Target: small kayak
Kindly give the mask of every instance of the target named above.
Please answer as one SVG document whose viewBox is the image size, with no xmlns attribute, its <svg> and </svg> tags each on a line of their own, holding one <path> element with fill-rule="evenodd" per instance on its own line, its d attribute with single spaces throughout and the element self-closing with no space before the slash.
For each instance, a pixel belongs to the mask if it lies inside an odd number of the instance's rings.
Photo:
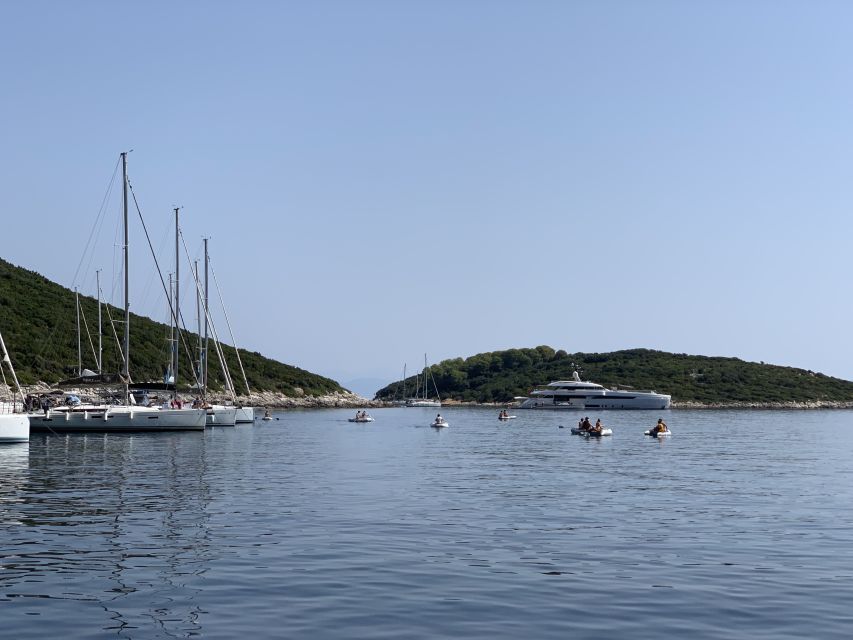
<svg viewBox="0 0 853 640">
<path fill-rule="evenodd" d="M 501 420 L 507 420 L 514 419 L 518 416 L 512 415 L 508 416 L 499 416 L 498 419 Z"/>
<path fill-rule="evenodd" d="M 652 430 L 644 430 L 644 435 L 658 438 L 663 437 L 671 436 L 672 432 L 668 430 L 664 432 L 656 432 Z"/>
<path fill-rule="evenodd" d="M 272 417 L 270 416 L 264 416 L 261 420 L 268 421 L 272 420 Z"/>
<path fill-rule="evenodd" d="M 369 417 L 365 418 L 349 418 L 348 421 L 358 423 L 373 422 L 375 418 Z"/>
<path fill-rule="evenodd" d="M 441 428 L 448 427 L 449 423 L 445 420 L 444 420 L 440 422 L 437 421 L 432 423 L 431 427 L 437 428 Z"/>
</svg>

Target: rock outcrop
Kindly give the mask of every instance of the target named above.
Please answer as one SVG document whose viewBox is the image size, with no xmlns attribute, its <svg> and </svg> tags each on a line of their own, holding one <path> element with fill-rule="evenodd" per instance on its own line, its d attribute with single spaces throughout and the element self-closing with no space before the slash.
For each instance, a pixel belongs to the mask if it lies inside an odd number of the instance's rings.
<svg viewBox="0 0 853 640">
<path fill-rule="evenodd" d="M 387 406 L 385 402 L 369 400 L 350 392 L 338 392 L 322 396 L 288 396 L 278 392 L 266 391 L 259 391 L 246 396 L 238 396 L 237 402 L 245 406 L 272 408 L 358 408 Z M 217 403 L 223 403 L 230 400 L 229 396 L 222 394 L 208 394 L 208 400 Z"/>
<path fill-rule="evenodd" d="M 718 403 L 680 402 L 673 401 L 671 408 L 676 409 L 849 409 L 853 408 L 853 402 L 818 400 L 817 401 L 795 402 L 740 402 Z"/>
<path fill-rule="evenodd" d="M 321 396 L 312 396 L 306 395 L 288 396 L 279 392 L 267 391 L 259 391 L 247 396 L 238 396 L 237 403 L 246 406 L 273 408 L 358 408 L 387 406 L 386 402 L 369 400 L 350 392 L 336 392 Z M 91 387 L 93 388 L 63 388 L 62 392 L 78 395 L 81 399 L 95 401 L 99 398 L 113 396 L 117 393 L 115 388 Z M 23 386 L 24 393 L 33 395 L 50 394 L 57 391 L 57 387 L 41 382 L 34 385 Z M 223 393 L 208 393 L 207 400 L 212 403 L 219 404 L 231 403 L 230 395 Z M 8 388 L 4 388 L 0 384 L 0 401 L 11 401 L 12 395 Z M 179 395 L 186 400 L 192 400 L 193 394 L 181 392 Z M 154 393 L 163 394 L 169 393 L 160 391 Z"/>
</svg>

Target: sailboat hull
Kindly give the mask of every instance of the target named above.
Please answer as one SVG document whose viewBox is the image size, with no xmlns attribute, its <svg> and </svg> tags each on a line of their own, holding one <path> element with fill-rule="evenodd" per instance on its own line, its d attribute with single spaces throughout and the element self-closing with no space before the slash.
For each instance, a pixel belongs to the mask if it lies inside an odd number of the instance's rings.
<svg viewBox="0 0 853 640">
<path fill-rule="evenodd" d="M 28 416 L 23 414 L 5 414 L 0 416 L 0 443 L 6 443 L 27 442 L 29 439 L 30 426 Z"/>
<path fill-rule="evenodd" d="M 406 404 L 407 407 L 422 407 L 439 408 L 442 406 L 440 401 L 426 400 L 422 399 L 418 400 L 413 399 L 407 401 Z"/>
<path fill-rule="evenodd" d="M 149 407 L 99 406 L 69 409 L 51 410 L 47 414 L 39 413 L 29 414 L 30 430 L 36 432 L 151 432 L 182 430 L 180 431 L 204 431 L 207 415 L 204 409 L 161 409 Z"/>
<path fill-rule="evenodd" d="M 237 424 L 246 423 L 253 423 L 255 419 L 254 411 L 254 407 L 237 407 L 236 422 Z"/>
<path fill-rule="evenodd" d="M 214 406 L 211 408 L 207 409 L 207 426 L 235 426 L 236 422 L 237 411 L 237 407 L 219 406 Z"/>
</svg>

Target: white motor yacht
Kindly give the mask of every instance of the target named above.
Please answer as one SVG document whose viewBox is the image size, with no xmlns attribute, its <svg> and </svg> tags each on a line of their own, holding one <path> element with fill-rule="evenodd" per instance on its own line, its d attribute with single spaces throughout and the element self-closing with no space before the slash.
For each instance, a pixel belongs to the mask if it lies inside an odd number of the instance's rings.
<svg viewBox="0 0 853 640">
<path fill-rule="evenodd" d="M 543 387 L 535 389 L 528 397 L 517 398 L 519 409 L 576 409 L 580 410 L 595 409 L 668 409 L 671 403 L 671 396 L 653 391 L 647 391 L 607 389 L 603 385 L 581 380 L 576 371 L 572 380 L 554 381 Z"/>
</svg>

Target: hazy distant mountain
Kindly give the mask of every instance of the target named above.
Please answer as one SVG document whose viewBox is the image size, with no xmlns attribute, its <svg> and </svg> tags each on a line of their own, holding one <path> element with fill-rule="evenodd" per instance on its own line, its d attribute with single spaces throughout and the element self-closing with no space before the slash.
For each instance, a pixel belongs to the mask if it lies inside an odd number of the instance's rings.
<svg viewBox="0 0 853 640">
<path fill-rule="evenodd" d="M 635 349 L 604 353 L 567 353 L 544 345 L 535 348 L 514 349 L 478 354 L 469 358 L 446 360 L 430 367 L 442 399 L 485 402 L 506 402 L 517 396 L 525 396 L 535 387 L 556 380 L 570 379 L 577 370 L 583 379 L 612 387 L 652 390 L 672 395 L 673 402 L 726 403 L 853 402 L 853 383 L 807 370 L 744 361 L 736 358 L 676 354 L 645 349 Z M 395 381 L 380 390 L 376 395 L 383 399 L 393 398 L 400 382 Z M 414 388 L 415 376 L 406 380 L 407 388 Z"/>
<path fill-rule="evenodd" d="M 343 387 L 359 395 L 368 399 L 372 399 L 378 390 L 388 384 L 388 380 L 384 378 L 373 378 L 365 377 L 346 381 L 340 383 Z"/>
<path fill-rule="evenodd" d="M 39 380 L 52 383 L 76 375 L 77 362 L 76 311 L 74 292 L 55 283 L 34 272 L 13 265 L 0 258 L 0 328 L 22 384 L 33 383 Z M 288 395 L 299 395 L 299 388 L 307 395 L 319 395 L 343 390 L 336 381 L 265 357 L 257 353 L 240 350 L 240 354 L 251 389 L 280 391 Z M 130 369 L 134 382 L 161 381 L 169 356 L 167 338 L 171 328 L 148 318 L 131 314 L 131 348 Z M 123 320 L 123 310 L 104 305 L 103 368 L 105 373 L 117 373 L 121 368 L 120 353 L 109 322 L 110 315 L 114 321 Z M 94 344 L 97 344 L 97 301 L 93 298 L 80 295 L 81 307 Z M 233 347 L 223 344 L 223 350 L 238 392 L 244 389 Z M 209 371 L 213 387 L 221 386 L 222 380 L 219 363 L 211 347 Z M 83 366 L 93 370 L 95 359 L 84 327 L 83 342 Z M 188 357 L 182 346 L 179 370 L 189 373 L 191 369 Z M 186 332 L 186 340 L 193 358 L 198 335 Z M 116 323 L 116 334 L 123 335 L 123 325 Z M 181 378 L 186 386 L 193 382 L 189 375 Z"/>
</svg>

